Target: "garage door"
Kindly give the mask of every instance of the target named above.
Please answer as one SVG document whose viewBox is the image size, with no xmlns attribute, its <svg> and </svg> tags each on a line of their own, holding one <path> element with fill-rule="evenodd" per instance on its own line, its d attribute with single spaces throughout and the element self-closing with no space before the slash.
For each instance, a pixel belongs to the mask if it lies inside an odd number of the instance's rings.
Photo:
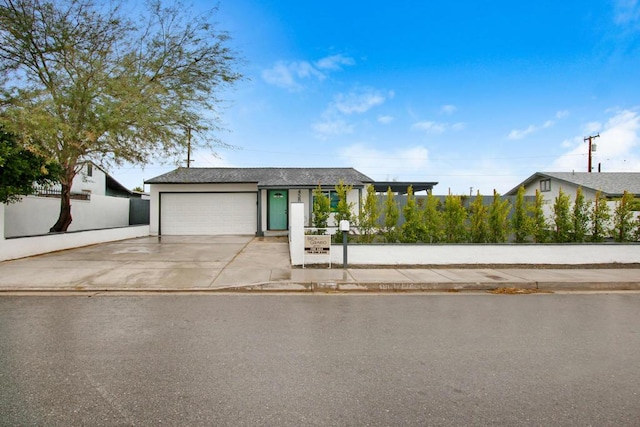
<svg viewBox="0 0 640 427">
<path fill-rule="evenodd" d="M 211 235 L 234 234 L 255 234 L 257 230 L 257 193 L 162 193 L 161 198 L 161 235 Z"/>
</svg>

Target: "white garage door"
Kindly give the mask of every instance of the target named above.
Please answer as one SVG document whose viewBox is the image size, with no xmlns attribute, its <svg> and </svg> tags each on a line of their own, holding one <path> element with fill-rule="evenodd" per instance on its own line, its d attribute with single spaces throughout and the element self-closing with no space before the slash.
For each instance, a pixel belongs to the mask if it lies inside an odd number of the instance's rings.
<svg viewBox="0 0 640 427">
<path fill-rule="evenodd" d="M 257 229 L 257 193 L 162 193 L 161 198 L 161 235 L 211 235 L 234 234 L 255 234 Z"/>
</svg>

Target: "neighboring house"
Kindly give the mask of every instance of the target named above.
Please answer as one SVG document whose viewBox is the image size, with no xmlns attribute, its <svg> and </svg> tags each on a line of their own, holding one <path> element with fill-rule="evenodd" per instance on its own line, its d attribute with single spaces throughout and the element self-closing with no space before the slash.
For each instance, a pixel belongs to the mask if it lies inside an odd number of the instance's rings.
<svg viewBox="0 0 640 427">
<path fill-rule="evenodd" d="M 597 191 L 601 191 L 606 198 L 612 199 L 621 197 L 625 191 L 632 193 L 636 197 L 640 197 L 640 173 L 628 172 L 605 172 L 599 173 L 577 172 L 537 172 L 505 194 L 511 196 L 516 195 L 518 190 L 521 186 L 525 186 L 525 196 L 535 196 L 536 190 L 540 191 L 546 204 L 553 204 L 561 189 L 573 202 L 578 187 L 581 187 L 586 200 L 594 200 Z"/>
<path fill-rule="evenodd" d="M 128 189 L 112 177 L 103 169 L 91 162 L 84 162 L 73 181 L 71 189 L 72 221 L 68 231 L 74 231 L 127 226 L 131 224 L 141 224 L 148 223 L 149 202 L 141 200 L 141 194 Z M 49 188 L 42 188 L 34 195 L 24 197 L 20 202 L 7 205 L 5 209 L 5 238 L 46 234 L 56 221 L 60 211 L 60 185 L 56 185 Z M 142 211 L 141 215 L 135 214 Z"/>
<path fill-rule="evenodd" d="M 372 179 L 352 168 L 180 168 L 146 181 L 150 186 L 151 199 L 150 218 L 150 235 L 203 235 L 246 234 L 259 235 L 287 232 L 289 226 L 288 213 L 290 204 L 294 202 L 305 203 L 305 225 L 311 226 L 313 199 L 313 190 L 319 186 L 330 196 L 334 208 L 336 204 L 335 186 L 341 182 L 354 188 L 348 195 L 348 202 L 353 203 L 354 213 L 358 213 L 365 186 L 374 183 Z"/>
</svg>

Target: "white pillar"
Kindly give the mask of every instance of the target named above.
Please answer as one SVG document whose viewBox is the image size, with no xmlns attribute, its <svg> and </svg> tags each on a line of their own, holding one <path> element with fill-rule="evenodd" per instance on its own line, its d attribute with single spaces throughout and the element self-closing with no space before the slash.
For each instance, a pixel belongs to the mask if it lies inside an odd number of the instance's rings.
<svg viewBox="0 0 640 427">
<path fill-rule="evenodd" d="M 5 204 L 1 203 L 0 204 L 0 241 L 3 241 L 5 238 L 5 225 L 4 227 L 5 221 Z"/>
<path fill-rule="evenodd" d="M 290 208 L 289 215 L 290 213 L 289 223 L 290 227 L 289 232 L 289 242 L 291 262 L 292 265 L 302 265 L 304 261 L 304 203 L 294 202 L 290 204 Z"/>
</svg>

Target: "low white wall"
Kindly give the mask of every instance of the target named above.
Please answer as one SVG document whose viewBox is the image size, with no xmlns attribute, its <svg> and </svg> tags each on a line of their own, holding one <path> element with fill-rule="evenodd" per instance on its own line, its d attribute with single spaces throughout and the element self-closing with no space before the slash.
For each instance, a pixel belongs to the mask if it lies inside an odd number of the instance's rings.
<svg viewBox="0 0 640 427">
<path fill-rule="evenodd" d="M 51 252 L 107 242 L 147 236 L 149 235 L 149 225 L 131 226 L 119 228 L 86 231 L 54 234 L 39 236 L 8 239 L 0 239 L 0 261 L 9 260 Z"/>
<path fill-rule="evenodd" d="M 27 196 L 17 203 L 10 204 L 5 207 L 4 229 L 5 237 L 30 236 L 48 233 L 57 220 L 60 210 L 60 198 L 54 198 L 31 196 Z M 91 201 L 71 200 L 71 213 L 73 219 L 68 231 L 90 230 L 103 228 L 124 227 L 129 225 L 129 199 L 117 197 L 95 195 L 91 195 Z"/>
<path fill-rule="evenodd" d="M 486 245 L 482 244 L 428 245 L 348 245 L 348 265 L 425 265 L 490 264 L 527 264 L 570 265 L 616 263 L 640 263 L 640 244 L 522 244 Z M 343 251 L 341 245 L 332 245 L 331 258 L 333 264 L 342 264 Z"/>
</svg>

